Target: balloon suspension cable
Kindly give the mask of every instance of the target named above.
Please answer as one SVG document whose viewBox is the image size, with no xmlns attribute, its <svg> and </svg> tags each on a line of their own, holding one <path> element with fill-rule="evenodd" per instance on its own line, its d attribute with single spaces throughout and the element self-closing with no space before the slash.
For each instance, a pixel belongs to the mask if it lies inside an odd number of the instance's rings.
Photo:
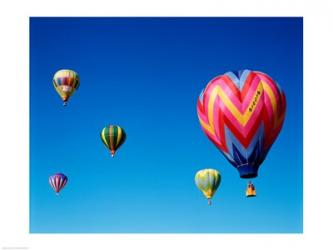
<svg viewBox="0 0 333 250">
<path fill-rule="evenodd" d="M 210 198 L 208 198 L 208 205 L 211 205 L 212 203 Z"/>
<path fill-rule="evenodd" d="M 67 102 L 65 100 L 63 103 L 63 106 L 67 106 Z"/>
<path fill-rule="evenodd" d="M 249 180 L 247 186 L 249 188 L 253 187 L 253 185 L 252 180 Z"/>
<path fill-rule="evenodd" d="M 56 195 L 59 196 L 59 192 L 56 192 Z"/>
</svg>

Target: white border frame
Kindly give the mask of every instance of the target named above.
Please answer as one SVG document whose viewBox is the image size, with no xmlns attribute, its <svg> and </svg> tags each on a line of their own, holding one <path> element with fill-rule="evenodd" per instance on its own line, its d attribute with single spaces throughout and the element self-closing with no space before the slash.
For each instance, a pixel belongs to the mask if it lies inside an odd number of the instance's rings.
<svg viewBox="0 0 333 250">
<path fill-rule="evenodd" d="M 332 50 L 332 7 L 329 0 L 317 1 L 310 5 L 304 0 L 281 0 L 277 1 L 259 0 L 254 1 L 238 0 L 229 1 L 217 0 L 178 0 L 160 1 L 148 0 L 132 1 L 128 0 L 116 1 L 107 0 L 79 1 L 58 0 L 53 2 L 40 0 L 20 1 L 13 0 L 0 3 L 0 35 L 1 91 L 0 106 L 1 116 L 0 143 L 1 147 L 0 162 L 1 173 L 0 192 L 0 248 L 7 249 L 119 249 L 199 249 L 210 247 L 221 249 L 300 249 L 307 248 L 333 249 L 330 239 L 333 208 L 329 191 L 331 187 L 332 165 L 330 158 L 331 153 L 329 144 L 332 140 L 331 126 L 332 122 L 331 97 L 333 83 L 330 77 Z M 29 16 L 304 16 L 304 179 L 304 234 L 129 234 L 29 234 L 29 43 Z"/>
</svg>

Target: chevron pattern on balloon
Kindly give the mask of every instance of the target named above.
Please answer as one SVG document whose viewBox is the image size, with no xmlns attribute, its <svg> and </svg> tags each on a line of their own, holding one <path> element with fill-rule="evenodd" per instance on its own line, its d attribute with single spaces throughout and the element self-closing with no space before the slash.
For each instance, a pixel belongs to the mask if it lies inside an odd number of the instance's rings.
<svg viewBox="0 0 333 250">
<path fill-rule="evenodd" d="M 255 169 L 250 176 L 255 176 L 259 166 L 265 158 L 271 146 L 281 130 L 285 115 L 286 105 L 286 100 L 285 95 L 277 84 L 267 74 L 256 71 L 244 70 L 236 72 L 228 72 L 211 80 L 199 96 L 197 104 L 197 111 L 200 123 L 206 135 L 236 168 L 243 166 L 250 166 Z M 244 173 L 244 178 L 249 177 Z"/>
</svg>

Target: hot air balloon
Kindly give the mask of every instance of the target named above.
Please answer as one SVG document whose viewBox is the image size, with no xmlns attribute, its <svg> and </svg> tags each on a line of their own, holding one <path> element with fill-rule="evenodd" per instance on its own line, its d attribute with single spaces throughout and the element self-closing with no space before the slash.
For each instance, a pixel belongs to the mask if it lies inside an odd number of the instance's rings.
<svg viewBox="0 0 333 250">
<path fill-rule="evenodd" d="M 228 72 L 222 75 L 216 77 L 210 81 L 200 95 L 197 102 L 197 112 L 201 126 L 205 134 L 222 153 L 226 158 L 238 171 L 241 178 L 253 178 L 257 177 L 259 167 L 263 162 L 280 131 L 284 122 L 286 107 L 286 101 L 285 94 L 271 77 L 264 73 L 257 71 L 244 70 L 236 72 Z"/>
<path fill-rule="evenodd" d="M 52 188 L 53 188 L 57 195 L 58 195 L 60 191 L 64 188 L 67 183 L 68 179 L 65 175 L 61 173 L 57 173 L 49 177 L 49 183 Z"/>
<path fill-rule="evenodd" d="M 79 75 L 74 71 L 72 70 L 67 69 L 63 69 L 56 72 L 53 78 L 53 84 L 55 89 L 60 96 L 63 101 L 63 102 L 64 107 L 66 105 L 68 100 L 74 93 L 78 88 L 80 83 Z"/>
<path fill-rule="evenodd" d="M 202 191 L 204 195 L 208 200 L 208 204 L 211 205 L 211 200 L 212 198 L 219 186 L 221 181 L 221 177 L 220 173 L 216 170 L 212 169 L 205 169 L 198 171 L 195 176 L 195 182 L 198 188 Z"/>
<path fill-rule="evenodd" d="M 124 130 L 119 126 L 115 125 L 110 125 L 105 127 L 104 127 L 100 134 L 102 141 L 106 147 L 110 150 L 111 156 L 113 157 L 117 149 L 123 144 L 126 139 L 126 134 Z"/>
</svg>

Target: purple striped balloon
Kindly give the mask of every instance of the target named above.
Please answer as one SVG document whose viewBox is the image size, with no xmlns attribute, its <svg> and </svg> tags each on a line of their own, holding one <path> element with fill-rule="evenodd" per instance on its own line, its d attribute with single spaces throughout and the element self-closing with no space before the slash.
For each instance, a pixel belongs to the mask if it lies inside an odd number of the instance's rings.
<svg viewBox="0 0 333 250">
<path fill-rule="evenodd" d="M 53 188 L 57 195 L 58 193 L 59 195 L 60 190 L 62 190 L 65 186 L 68 180 L 67 176 L 61 173 L 57 173 L 49 177 L 49 183 L 52 188 Z"/>
</svg>

